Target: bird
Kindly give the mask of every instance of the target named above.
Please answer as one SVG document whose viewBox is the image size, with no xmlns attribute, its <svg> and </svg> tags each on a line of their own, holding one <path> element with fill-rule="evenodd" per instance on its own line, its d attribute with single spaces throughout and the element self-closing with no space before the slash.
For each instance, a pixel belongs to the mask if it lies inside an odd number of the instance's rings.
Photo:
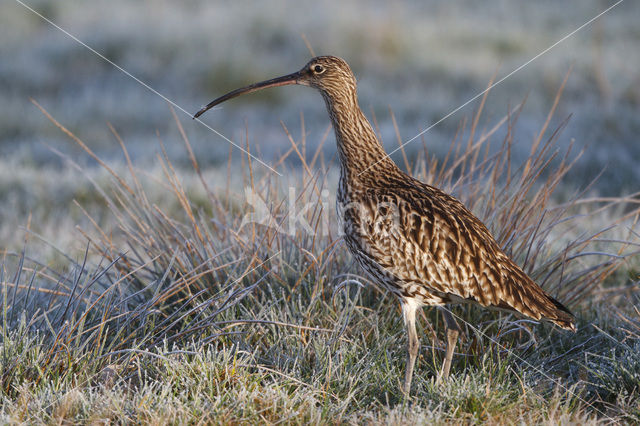
<svg viewBox="0 0 640 426">
<path fill-rule="evenodd" d="M 319 56 L 313 58 L 299 71 L 236 89 L 214 100 L 199 110 L 192 118 L 197 118 L 216 105 L 241 95 L 272 87 L 291 85 L 309 86 L 319 91 L 323 98 L 334 130 L 340 166 L 340 173 L 336 199 L 339 227 L 350 253 L 378 287 L 391 293 L 399 301 L 408 338 L 405 378 L 401 390 L 406 396 L 410 395 L 413 373 L 420 345 L 416 329 L 416 312 L 423 306 L 440 307 L 446 330 L 446 351 L 437 381 L 448 379 L 454 351 L 461 329 L 446 304 L 469 303 L 513 313 L 540 321 L 548 321 L 566 330 L 576 332 L 575 317 L 566 307 L 548 294 L 505 253 L 485 225 L 456 198 L 403 172 L 387 154 L 358 103 L 356 78 L 346 60 L 333 56 Z"/>
</svg>

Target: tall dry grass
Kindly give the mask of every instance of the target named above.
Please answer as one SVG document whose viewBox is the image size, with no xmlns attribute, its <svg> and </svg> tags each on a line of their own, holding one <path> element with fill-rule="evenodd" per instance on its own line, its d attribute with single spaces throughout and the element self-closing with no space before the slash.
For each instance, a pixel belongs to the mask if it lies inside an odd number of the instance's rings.
<svg viewBox="0 0 640 426">
<path fill-rule="evenodd" d="M 23 254 L 6 253 L 0 268 L 3 296 L 2 390 L 6 398 L 17 398 L 26 386 L 33 388 L 46 381 L 87 385 L 116 373 L 121 383 L 145 381 L 139 362 L 163 348 L 192 355 L 205 348 L 234 346 L 245 353 L 261 353 L 266 363 L 254 358 L 250 366 L 304 385 L 287 370 L 302 360 L 283 361 L 285 341 L 275 339 L 280 328 L 290 330 L 307 346 L 318 334 L 337 341 L 351 330 L 350 321 L 382 308 L 394 310 L 393 301 L 370 290 L 346 295 L 347 308 L 336 305 L 334 289 L 354 281 L 367 281 L 352 265 L 336 230 L 331 197 L 336 166 L 334 159 L 325 158 L 322 148 L 330 133 L 328 128 L 314 152 L 307 153 L 303 118 L 298 141 L 283 124 L 291 148 L 271 164 L 289 179 L 255 170 L 250 156 L 243 155 L 239 167 L 230 150 L 226 183 L 208 182 L 178 117 L 174 117 L 201 188 L 198 196 L 182 184 L 180 169 L 176 169 L 164 151 L 156 158 L 164 173 L 161 181 L 152 180 L 130 160 L 125 144 L 112 126 L 112 131 L 121 148 L 129 174 L 120 175 L 43 108 L 34 102 L 52 122 L 113 176 L 111 186 L 95 186 L 115 224 L 104 226 L 87 212 L 92 229 L 78 229 L 88 242 L 85 258 L 79 263 L 70 258 L 68 270 L 60 272 Z M 426 147 L 410 157 L 403 149 L 400 163 L 417 177 L 456 195 L 488 225 L 504 249 L 542 286 L 577 312 L 580 327 L 592 319 L 590 307 L 631 291 L 625 273 L 638 270 L 638 194 L 620 198 L 591 196 L 588 183 L 569 194 L 562 182 L 579 156 L 553 149 L 565 121 L 553 132 L 548 129 L 564 86 L 563 82 L 543 127 L 531 143 L 530 157 L 521 165 L 511 164 L 510 153 L 516 138 L 512 131 L 523 104 L 489 128 L 481 124 L 485 96 L 469 125 L 463 121 L 445 159 L 430 156 Z M 517 333 L 506 333 L 499 315 L 466 308 L 460 313 L 466 321 L 516 347 L 524 337 L 523 351 L 531 346 L 532 324 L 520 322 Z M 484 363 L 486 341 L 469 329 L 461 351 Z M 251 208 L 247 195 L 261 199 L 273 223 L 242 222 Z M 433 365 L 440 347 L 437 316 L 428 314 L 435 327 L 431 328 Z M 148 193 L 149 184 L 163 187 L 167 197 L 163 204 L 154 203 Z M 630 332 L 638 334 L 636 312 L 625 312 Z M 309 226 L 291 225 L 292 204 Z M 461 357 L 456 368 L 464 369 L 470 359 Z M 254 151 L 247 134 L 246 152 Z M 569 367 L 562 375 L 578 374 Z M 500 130 L 506 136 L 496 141 Z M 561 349 L 551 353 L 561 358 Z"/>
</svg>

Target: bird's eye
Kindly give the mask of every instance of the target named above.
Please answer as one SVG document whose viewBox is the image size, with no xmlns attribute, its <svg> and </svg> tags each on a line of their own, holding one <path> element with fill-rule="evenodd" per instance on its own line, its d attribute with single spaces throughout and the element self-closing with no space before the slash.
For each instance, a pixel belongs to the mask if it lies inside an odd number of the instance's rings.
<svg viewBox="0 0 640 426">
<path fill-rule="evenodd" d="M 317 74 L 322 74 L 325 70 L 325 68 L 321 65 L 317 64 L 312 67 L 313 72 Z"/>
</svg>

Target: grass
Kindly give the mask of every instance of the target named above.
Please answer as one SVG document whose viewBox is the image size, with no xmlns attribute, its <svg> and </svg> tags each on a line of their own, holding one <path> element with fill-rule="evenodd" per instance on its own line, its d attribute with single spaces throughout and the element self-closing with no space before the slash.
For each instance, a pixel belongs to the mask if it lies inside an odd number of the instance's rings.
<svg viewBox="0 0 640 426">
<path fill-rule="evenodd" d="M 580 156 L 554 150 L 560 129 L 548 130 L 562 91 L 561 87 L 546 122 L 533 139 L 529 157 L 521 164 L 512 164 L 513 128 L 523 105 L 496 123 L 482 122 L 483 101 L 469 124 L 463 122 L 444 161 L 423 150 L 417 157 L 402 156 L 402 165 L 421 179 L 453 193 L 488 224 L 505 250 L 552 294 L 568 304 L 578 317 L 578 333 L 574 335 L 547 326 L 465 305 L 451 308 L 464 322 L 464 336 L 457 349 L 450 380 L 440 386 L 434 382 L 443 357 L 443 325 L 435 309 L 425 309 L 419 332 L 423 339 L 411 399 L 405 399 L 398 388 L 403 375 L 406 337 L 396 301 L 368 285 L 339 240 L 329 194 L 335 193 L 336 164 L 321 151 L 327 135 L 308 153 L 303 121 L 298 141 L 288 129 L 284 129 L 291 148 L 274 165 L 285 177 L 258 173 L 248 156 L 234 162 L 230 151 L 226 182 L 213 184 L 206 171 L 201 169 L 177 117 L 175 121 L 192 164 L 190 173 L 174 167 L 166 154 L 156 158 L 161 172 L 137 169 L 117 131 L 111 129 L 122 150 L 125 167 L 107 164 L 76 136 L 40 107 L 50 120 L 99 163 L 111 180 L 96 180 L 89 204 L 102 200 L 103 211 L 97 216 L 78 202 L 77 209 L 86 213 L 79 230 L 85 237 L 86 249 L 78 259 L 61 251 L 62 267 L 27 256 L 34 237 L 29 233 L 22 253 L 5 250 L 0 269 L 2 288 L 2 338 L 0 357 L 2 421 L 36 423 L 134 422 L 157 424 L 188 423 L 549 423 L 640 422 L 640 313 L 638 309 L 638 196 L 611 198 L 593 196 L 588 186 L 570 194 L 562 182 Z M 257 205 L 263 206 L 272 222 L 242 220 Z M 291 169 L 287 157 L 297 157 L 300 167 Z M 63 155 L 63 160 L 81 170 L 72 159 Z"/>
</svg>

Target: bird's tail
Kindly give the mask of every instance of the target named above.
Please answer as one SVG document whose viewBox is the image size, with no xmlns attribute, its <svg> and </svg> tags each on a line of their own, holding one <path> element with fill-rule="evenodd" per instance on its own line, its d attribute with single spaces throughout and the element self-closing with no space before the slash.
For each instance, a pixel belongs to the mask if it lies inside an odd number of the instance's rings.
<svg viewBox="0 0 640 426">
<path fill-rule="evenodd" d="M 554 323 L 560 327 L 569 331 L 576 332 L 577 330 L 575 323 L 575 318 L 573 314 L 562 304 L 554 298 L 550 296 L 546 295 L 551 303 L 553 304 L 556 309 L 551 312 L 547 313 L 545 316 L 546 319 Z"/>
<path fill-rule="evenodd" d="M 510 300 L 504 300 L 512 309 L 520 313 L 531 317 L 537 320 L 545 320 L 553 323 L 566 330 L 576 332 L 575 317 L 564 305 L 554 298 L 550 296 L 536 283 L 529 277 L 514 263 L 510 262 L 511 269 L 510 270 L 512 279 L 507 282 L 504 288 Z"/>
</svg>

